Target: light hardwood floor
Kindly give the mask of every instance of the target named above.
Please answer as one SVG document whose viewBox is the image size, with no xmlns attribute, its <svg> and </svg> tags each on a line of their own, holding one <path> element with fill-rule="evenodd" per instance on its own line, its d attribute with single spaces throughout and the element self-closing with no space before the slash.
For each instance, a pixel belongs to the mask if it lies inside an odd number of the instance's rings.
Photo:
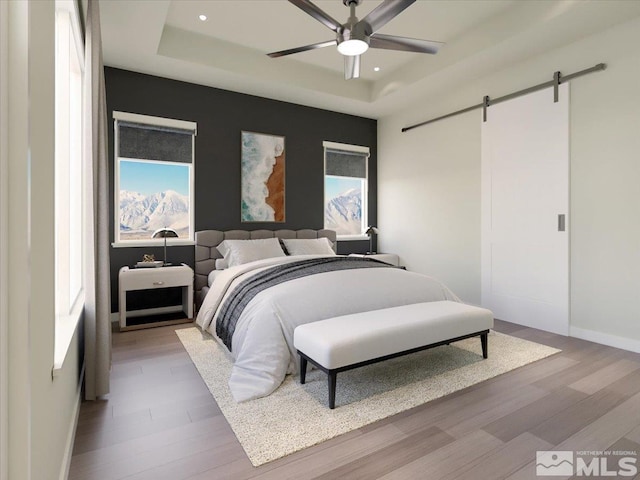
<svg viewBox="0 0 640 480">
<path fill-rule="evenodd" d="M 537 450 L 601 450 L 614 449 L 640 452 L 640 355 L 588 342 L 497 321 L 495 330 L 559 348 L 563 352 L 262 466 L 254 469 L 173 330 L 190 325 L 158 328 L 113 334 L 112 390 L 108 400 L 82 403 L 69 479 L 180 480 L 239 479 L 387 479 L 535 479 L 535 455 Z"/>
</svg>

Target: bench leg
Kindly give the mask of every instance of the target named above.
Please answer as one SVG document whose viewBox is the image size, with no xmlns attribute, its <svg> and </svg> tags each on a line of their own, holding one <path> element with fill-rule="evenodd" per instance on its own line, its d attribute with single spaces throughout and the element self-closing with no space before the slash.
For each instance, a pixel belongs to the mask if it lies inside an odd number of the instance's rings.
<svg viewBox="0 0 640 480">
<path fill-rule="evenodd" d="M 305 385 L 306 377 L 307 363 L 307 359 L 304 357 L 300 356 L 300 383 Z"/>
<path fill-rule="evenodd" d="M 488 357 L 488 333 L 482 333 L 481 336 L 481 341 L 483 357 L 485 359 L 489 358 Z"/>
<path fill-rule="evenodd" d="M 334 410 L 335 406 L 336 381 L 337 373 L 330 371 L 328 374 L 328 382 L 329 404 L 329 408 Z"/>
</svg>

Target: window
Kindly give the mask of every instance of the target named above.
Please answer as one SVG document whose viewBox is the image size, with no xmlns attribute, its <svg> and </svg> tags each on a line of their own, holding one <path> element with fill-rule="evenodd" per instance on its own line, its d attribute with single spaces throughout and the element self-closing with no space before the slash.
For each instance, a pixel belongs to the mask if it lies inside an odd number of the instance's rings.
<svg viewBox="0 0 640 480">
<path fill-rule="evenodd" d="M 197 125 L 192 122 L 118 112 L 114 112 L 116 165 L 115 170 L 115 246 L 148 245 L 162 243 L 162 239 L 151 239 L 153 232 L 160 228 L 174 228 L 179 238 L 170 243 L 191 243 L 194 239 L 194 143 Z"/>
<path fill-rule="evenodd" d="M 367 227 L 367 206 L 368 168 L 369 148 L 365 147 L 329 142 L 323 142 L 325 153 L 325 183 L 324 228 L 336 230 L 338 237 L 343 239 L 363 237 Z"/>
<path fill-rule="evenodd" d="M 57 0 L 56 4 L 55 95 L 55 251 L 56 333 L 56 346 L 65 340 L 58 338 L 62 331 L 68 331 L 67 325 L 74 329 L 83 307 L 83 221 L 84 189 L 82 124 L 83 104 L 83 68 L 84 62 L 83 43 L 80 31 L 78 11 L 74 1 Z"/>
</svg>

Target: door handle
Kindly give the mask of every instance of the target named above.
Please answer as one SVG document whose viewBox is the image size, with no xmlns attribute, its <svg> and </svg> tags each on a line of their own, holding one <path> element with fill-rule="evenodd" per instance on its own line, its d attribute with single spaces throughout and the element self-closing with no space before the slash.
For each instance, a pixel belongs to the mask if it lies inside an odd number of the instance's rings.
<svg viewBox="0 0 640 480">
<path fill-rule="evenodd" d="M 558 230 L 559 232 L 563 232 L 566 230 L 565 219 L 565 214 L 558 214 Z"/>
</svg>

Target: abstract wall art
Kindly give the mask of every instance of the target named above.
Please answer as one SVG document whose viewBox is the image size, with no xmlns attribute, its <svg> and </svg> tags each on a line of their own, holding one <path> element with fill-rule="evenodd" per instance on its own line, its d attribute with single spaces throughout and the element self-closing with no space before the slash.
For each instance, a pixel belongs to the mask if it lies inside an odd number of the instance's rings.
<svg viewBox="0 0 640 480">
<path fill-rule="evenodd" d="M 285 137 L 259 133 L 242 131 L 241 144 L 241 222 L 285 222 Z"/>
</svg>

